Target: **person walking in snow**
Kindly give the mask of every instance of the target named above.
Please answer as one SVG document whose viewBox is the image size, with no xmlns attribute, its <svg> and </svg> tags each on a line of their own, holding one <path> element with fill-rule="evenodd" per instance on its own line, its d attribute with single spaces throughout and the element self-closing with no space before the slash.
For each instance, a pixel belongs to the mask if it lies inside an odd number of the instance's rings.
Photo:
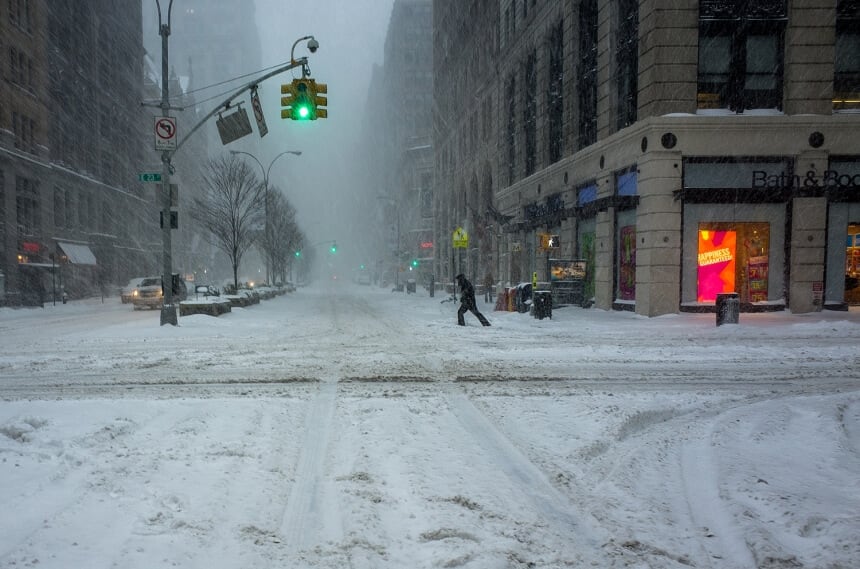
<svg viewBox="0 0 860 569">
<path fill-rule="evenodd" d="M 463 274 L 459 274 L 454 278 L 460 290 L 461 294 L 460 300 L 461 304 L 458 310 L 458 325 L 465 326 L 464 315 L 468 310 L 476 316 L 483 326 L 490 326 L 490 323 L 477 308 L 474 288 L 470 281 L 466 279 Z"/>
</svg>

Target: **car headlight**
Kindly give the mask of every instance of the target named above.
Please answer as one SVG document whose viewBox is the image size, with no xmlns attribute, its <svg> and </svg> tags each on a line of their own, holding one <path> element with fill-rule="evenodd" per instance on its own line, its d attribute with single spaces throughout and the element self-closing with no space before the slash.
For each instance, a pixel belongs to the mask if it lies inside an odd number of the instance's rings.
<svg viewBox="0 0 860 569">
<path fill-rule="evenodd" d="M 137 297 L 139 292 L 136 288 L 135 290 L 133 290 L 131 294 L 132 294 L 133 297 Z"/>
</svg>

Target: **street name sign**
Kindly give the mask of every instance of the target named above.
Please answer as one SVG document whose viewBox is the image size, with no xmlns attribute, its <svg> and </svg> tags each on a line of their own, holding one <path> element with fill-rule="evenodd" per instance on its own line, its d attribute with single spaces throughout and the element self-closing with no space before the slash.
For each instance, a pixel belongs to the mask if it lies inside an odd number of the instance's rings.
<svg viewBox="0 0 860 569">
<path fill-rule="evenodd" d="M 162 182 L 162 173 L 139 173 L 138 177 L 140 182 Z"/>
</svg>

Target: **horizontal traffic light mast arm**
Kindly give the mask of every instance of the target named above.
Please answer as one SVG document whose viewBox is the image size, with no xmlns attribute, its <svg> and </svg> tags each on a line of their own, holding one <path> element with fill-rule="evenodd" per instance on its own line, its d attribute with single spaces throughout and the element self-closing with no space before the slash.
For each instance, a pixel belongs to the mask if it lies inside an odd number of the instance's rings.
<svg viewBox="0 0 860 569">
<path fill-rule="evenodd" d="M 187 135 L 178 142 L 176 147 L 171 153 L 171 155 L 175 154 L 191 136 L 209 120 L 218 113 L 230 108 L 230 105 L 233 100 L 245 92 L 256 88 L 259 84 L 268 79 L 289 70 L 299 67 L 306 68 L 308 61 L 306 56 L 301 58 L 291 60 L 291 62 L 268 73 L 248 83 L 231 95 L 204 117 L 189 131 Z"/>
</svg>

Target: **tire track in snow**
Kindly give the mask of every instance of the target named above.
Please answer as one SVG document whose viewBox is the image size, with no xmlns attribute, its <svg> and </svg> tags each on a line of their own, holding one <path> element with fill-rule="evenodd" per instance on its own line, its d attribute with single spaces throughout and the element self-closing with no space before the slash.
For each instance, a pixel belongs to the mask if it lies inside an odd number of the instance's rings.
<svg viewBox="0 0 860 569">
<path fill-rule="evenodd" d="M 281 523 L 281 533 L 288 549 L 294 552 L 310 548 L 326 538 L 333 540 L 341 540 L 342 528 L 334 526 L 340 516 L 332 515 L 334 492 L 326 490 L 325 469 L 325 462 L 336 404 L 337 383 L 334 379 L 322 382 L 309 410 L 301 446 L 301 453 L 296 469 L 294 481 Z"/>
<path fill-rule="evenodd" d="M 552 524 L 557 529 L 569 536 L 578 552 L 599 551 L 608 538 L 595 530 L 598 522 L 588 519 L 576 509 L 569 499 L 560 492 L 549 482 L 544 473 L 521 452 L 508 438 L 492 425 L 491 421 L 471 403 L 467 395 L 452 389 L 447 397 L 451 411 L 464 428 L 488 454 L 491 461 L 500 469 Z"/>
<path fill-rule="evenodd" d="M 681 448 L 681 469 L 684 494 L 689 508 L 691 517 L 698 527 L 709 532 L 709 539 L 700 542 L 712 559 L 728 558 L 729 567 L 743 568 L 757 566 L 754 558 L 730 513 L 721 507 L 722 501 L 719 491 L 717 464 L 713 452 L 714 418 L 708 418 L 709 423 L 703 437 L 684 444 Z"/>
</svg>

